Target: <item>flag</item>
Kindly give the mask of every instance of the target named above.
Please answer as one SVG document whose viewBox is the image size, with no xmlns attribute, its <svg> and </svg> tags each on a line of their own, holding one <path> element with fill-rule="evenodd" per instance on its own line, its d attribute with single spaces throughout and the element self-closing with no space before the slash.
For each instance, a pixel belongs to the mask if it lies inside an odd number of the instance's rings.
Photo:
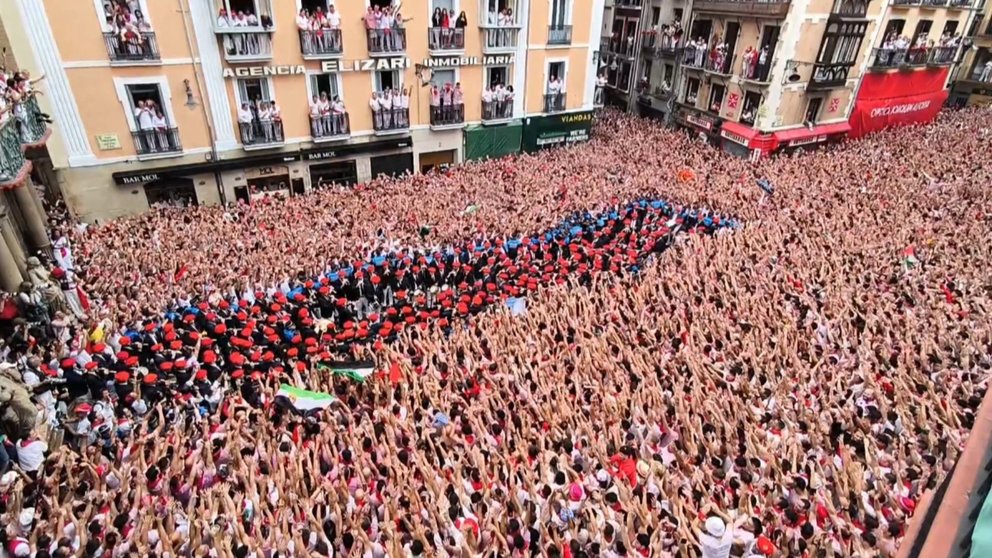
<svg viewBox="0 0 992 558">
<path fill-rule="evenodd" d="M 305 413 L 312 410 L 328 408 L 336 398 L 328 393 L 310 391 L 290 386 L 286 384 L 282 384 L 276 394 L 277 400 L 282 400 L 286 402 L 298 412 Z"/>
<path fill-rule="evenodd" d="M 177 267 L 176 271 L 173 278 L 175 283 L 177 283 L 185 277 L 188 272 L 188 267 L 187 263 Z"/>
<path fill-rule="evenodd" d="M 774 186 L 766 179 L 760 179 L 756 181 L 756 182 L 759 187 L 760 188 L 769 195 L 774 195 Z"/>
<path fill-rule="evenodd" d="M 402 381 L 403 377 L 400 367 L 398 363 L 394 361 L 390 366 L 389 377 L 390 382 L 394 385 L 398 385 Z"/>
<path fill-rule="evenodd" d="M 475 204 L 469 204 L 463 211 L 460 215 L 465 216 L 473 214 L 479 210 L 479 206 Z"/>
<path fill-rule="evenodd" d="M 505 303 L 510 310 L 512 316 L 518 316 L 527 313 L 526 299 L 521 297 L 517 298 L 511 297 L 506 299 Z"/>
<path fill-rule="evenodd" d="M 335 362 L 328 365 L 318 365 L 318 369 L 328 369 L 334 374 L 347 377 L 358 382 L 363 382 L 374 373 L 374 365 L 372 361 L 352 361 L 350 362 Z"/>
<path fill-rule="evenodd" d="M 903 262 L 904 266 L 908 269 L 913 267 L 919 263 L 919 261 L 915 255 L 915 245 L 910 245 L 904 249 L 903 254 Z"/>
</svg>

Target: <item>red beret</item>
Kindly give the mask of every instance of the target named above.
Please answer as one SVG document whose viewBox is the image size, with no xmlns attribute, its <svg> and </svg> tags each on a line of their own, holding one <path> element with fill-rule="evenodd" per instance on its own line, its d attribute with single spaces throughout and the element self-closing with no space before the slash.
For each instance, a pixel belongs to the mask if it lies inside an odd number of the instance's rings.
<svg viewBox="0 0 992 558">
<path fill-rule="evenodd" d="M 214 329 L 214 333 L 219 335 L 223 335 L 227 330 L 227 328 L 225 324 L 218 324 Z"/>
<path fill-rule="evenodd" d="M 232 379 L 239 379 L 243 377 L 245 373 L 243 369 L 236 369 L 238 370 L 234 370 L 231 374 Z"/>
<path fill-rule="evenodd" d="M 129 357 L 125 363 L 126 366 L 131 367 L 137 366 L 139 363 L 139 358 L 136 356 L 131 356 L 133 357 Z"/>
<path fill-rule="evenodd" d="M 294 347 L 291 348 L 287 350 L 287 355 L 290 357 L 294 357 L 298 355 L 298 349 Z"/>
<path fill-rule="evenodd" d="M 175 340 L 177 341 L 172 341 L 170 344 L 170 349 L 174 350 L 178 350 L 181 349 L 182 345 L 181 341 Z"/>
<path fill-rule="evenodd" d="M 98 364 L 94 361 L 90 361 L 84 365 L 85 370 L 92 370 L 96 368 L 97 368 Z"/>
<path fill-rule="evenodd" d="M 144 383 L 149 384 L 154 383 L 158 378 L 156 374 L 152 373 L 146 375 L 143 379 Z"/>
<path fill-rule="evenodd" d="M 119 343 L 122 347 L 127 346 L 131 343 L 131 339 L 128 336 L 124 336 L 120 338 Z"/>
<path fill-rule="evenodd" d="M 160 364 L 159 368 L 163 371 L 168 371 L 172 370 L 174 365 L 173 363 L 174 362 L 166 361 Z"/>
<path fill-rule="evenodd" d="M 202 369 L 201 369 L 196 372 L 195 377 L 198 380 L 205 380 L 207 377 L 207 371 Z"/>
<path fill-rule="evenodd" d="M 130 373 L 123 371 L 115 374 L 115 380 L 119 383 L 127 383 L 130 378 Z"/>
<path fill-rule="evenodd" d="M 75 360 L 70 358 L 65 358 L 67 359 L 63 359 L 60 363 L 61 367 L 66 368 L 71 368 L 75 366 L 76 362 Z"/>
</svg>

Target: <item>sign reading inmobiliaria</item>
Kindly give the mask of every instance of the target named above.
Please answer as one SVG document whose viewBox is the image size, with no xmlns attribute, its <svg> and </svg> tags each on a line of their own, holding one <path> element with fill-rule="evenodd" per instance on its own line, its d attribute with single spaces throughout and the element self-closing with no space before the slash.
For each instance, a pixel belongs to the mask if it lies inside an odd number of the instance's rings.
<svg viewBox="0 0 992 558">
<path fill-rule="evenodd" d="M 892 126 L 928 122 L 936 117 L 948 95 L 945 86 L 948 74 L 946 68 L 939 68 L 865 75 L 849 122 L 851 126 L 849 137 L 860 137 Z"/>
</svg>

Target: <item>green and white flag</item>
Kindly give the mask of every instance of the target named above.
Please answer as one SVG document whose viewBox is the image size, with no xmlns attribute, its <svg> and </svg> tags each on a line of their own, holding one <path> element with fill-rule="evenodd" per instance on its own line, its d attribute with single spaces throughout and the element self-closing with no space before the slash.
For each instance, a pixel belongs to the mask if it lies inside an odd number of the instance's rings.
<svg viewBox="0 0 992 558">
<path fill-rule="evenodd" d="M 284 398 L 293 408 L 302 413 L 317 409 L 323 409 L 329 407 L 336 398 L 328 393 L 310 391 L 290 386 L 286 384 L 282 384 L 276 394 L 276 398 Z"/>
<path fill-rule="evenodd" d="M 476 204 L 470 204 L 463 210 L 462 215 L 462 216 L 466 216 L 471 215 L 478 211 L 480 209 L 478 205 Z"/>
<path fill-rule="evenodd" d="M 333 374 L 344 376 L 358 382 L 363 382 L 373 374 L 375 369 L 373 361 L 354 361 L 350 362 L 334 362 L 327 365 L 318 365 L 318 368 L 324 368 L 329 369 Z"/>
</svg>

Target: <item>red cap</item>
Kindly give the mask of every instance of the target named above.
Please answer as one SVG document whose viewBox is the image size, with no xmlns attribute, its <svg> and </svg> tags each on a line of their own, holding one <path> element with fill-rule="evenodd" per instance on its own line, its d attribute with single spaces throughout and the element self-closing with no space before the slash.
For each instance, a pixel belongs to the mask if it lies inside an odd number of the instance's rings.
<svg viewBox="0 0 992 558">
<path fill-rule="evenodd" d="M 115 374 L 115 380 L 119 383 L 127 383 L 130 378 L 130 373 L 123 371 Z"/>
</svg>

